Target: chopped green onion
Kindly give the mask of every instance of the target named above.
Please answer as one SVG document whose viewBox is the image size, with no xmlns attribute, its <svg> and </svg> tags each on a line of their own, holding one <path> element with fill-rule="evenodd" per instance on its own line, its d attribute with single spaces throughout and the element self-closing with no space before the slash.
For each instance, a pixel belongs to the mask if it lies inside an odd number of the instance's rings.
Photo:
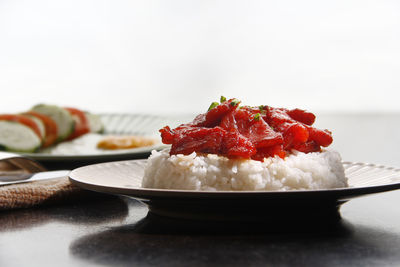
<svg viewBox="0 0 400 267">
<path fill-rule="evenodd" d="M 217 102 L 212 102 L 208 109 L 208 111 L 219 105 L 219 103 Z"/>
<path fill-rule="evenodd" d="M 226 97 L 222 96 L 220 98 L 220 103 L 222 103 L 226 101 Z"/>
<path fill-rule="evenodd" d="M 260 105 L 259 107 L 260 111 L 263 111 L 265 107 L 265 105 Z"/>
<path fill-rule="evenodd" d="M 231 103 L 229 104 L 232 106 L 236 106 L 241 102 L 237 99 L 233 99 Z"/>
<path fill-rule="evenodd" d="M 254 115 L 254 119 L 255 121 L 259 121 L 261 116 L 260 113 L 258 113 Z"/>
</svg>

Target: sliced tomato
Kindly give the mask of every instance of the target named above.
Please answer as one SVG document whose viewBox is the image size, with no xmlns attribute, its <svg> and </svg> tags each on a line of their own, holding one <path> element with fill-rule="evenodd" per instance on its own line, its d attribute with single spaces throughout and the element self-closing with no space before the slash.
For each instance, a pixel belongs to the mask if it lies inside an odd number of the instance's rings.
<svg viewBox="0 0 400 267">
<path fill-rule="evenodd" d="M 23 114 L 25 114 L 33 116 L 39 119 L 44 123 L 45 127 L 46 135 L 44 139 L 43 147 L 46 147 L 50 146 L 56 142 L 57 138 L 57 132 L 58 134 L 57 126 L 56 122 L 48 116 L 34 111 L 29 111 L 27 112 Z"/>
<path fill-rule="evenodd" d="M 4 120 L 17 122 L 23 124 L 28 127 L 32 129 L 38 137 L 42 140 L 43 137 L 40 131 L 40 130 L 39 126 L 35 123 L 35 121 L 27 117 L 22 115 L 12 114 L 1 114 L 0 116 L 0 120 Z"/>
<path fill-rule="evenodd" d="M 84 112 L 76 108 L 68 107 L 64 107 L 73 117 L 75 121 L 75 126 L 74 130 L 71 135 L 67 138 L 67 140 L 71 140 L 78 137 L 82 135 L 90 132 L 90 129 L 88 120 Z"/>
</svg>

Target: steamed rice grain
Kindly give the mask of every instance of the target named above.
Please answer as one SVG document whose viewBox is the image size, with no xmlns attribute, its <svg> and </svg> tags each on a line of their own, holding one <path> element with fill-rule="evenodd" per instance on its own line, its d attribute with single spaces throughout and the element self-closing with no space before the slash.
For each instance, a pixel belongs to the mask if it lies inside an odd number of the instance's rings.
<svg viewBox="0 0 400 267">
<path fill-rule="evenodd" d="M 340 188 L 348 186 L 340 156 L 336 151 L 328 150 L 321 152 L 304 153 L 295 151 L 284 159 L 277 157 L 266 158 L 263 162 L 254 160 L 231 159 L 213 154 L 202 155 L 194 152 L 189 155 L 169 155 L 168 149 L 160 151 L 153 151 L 148 161 L 141 187 L 148 188 L 193 190 L 216 191 L 276 191 L 318 189 Z"/>
</svg>

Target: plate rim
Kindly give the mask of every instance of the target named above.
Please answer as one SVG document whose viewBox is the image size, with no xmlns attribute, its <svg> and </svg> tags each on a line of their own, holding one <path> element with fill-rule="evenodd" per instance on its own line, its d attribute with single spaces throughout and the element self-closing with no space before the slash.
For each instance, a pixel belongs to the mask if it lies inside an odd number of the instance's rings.
<svg viewBox="0 0 400 267">
<path fill-rule="evenodd" d="M 227 198 L 244 197 L 257 198 L 257 197 L 285 198 L 289 196 L 294 198 L 306 195 L 341 200 L 359 197 L 366 195 L 391 191 L 400 189 L 400 182 L 396 182 L 379 185 L 352 187 L 324 189 L 275 191 L 212 191 L 190 190 L 166 189 L 147 188 L 135 187 L 128 187 L 108 186 L 90 183 L 86 183 L 74 177 L 75 173 L 79 171 L 79 169 L 92 167 L 95 165 L 105 165 L 138 162 L 146 163 L 147 159 L 133 159 L 127 160 L 108 162 L 88 165 L 72 170 L 69 175 L 69 180 L 74 184 L 85 189 L 105 193 L 120 195 L 124 195 L 140 199 L 165 198 L 208 198 Z M 357 165 L 388 169 L 400 173 L 400 168 L 370 163 L 343 161 L 343 164 L 355 166 Z"/>
<path fill-rule="evenodd" d="M 120 156 L 142 155 L 151 153 L 152 150 L 158 150 L 163 149 L 167 146 L 163 144 L 158 144 L 154 145 L 128 149 L 124 150 L 120 150 L 113 152 L 109 152 L 102 154 L 89 154 L 67 155 L 55 155 L 44 153 L 22 153 L 19 155 L 26 157 L 36 160 L 54 161 L 67 160 L 92 160 L 112 158 Z"/>
</svg>

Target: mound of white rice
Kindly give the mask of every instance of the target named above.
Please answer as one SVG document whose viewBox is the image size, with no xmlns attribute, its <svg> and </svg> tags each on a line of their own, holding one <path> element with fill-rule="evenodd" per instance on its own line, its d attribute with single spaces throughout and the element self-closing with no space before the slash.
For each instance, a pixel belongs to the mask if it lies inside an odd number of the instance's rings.
<svg viewBox="0 0 400 267">
<path fill-rule="evenodd" d="M 249 160 L 231 159 L 213 154 L 201 155 L 194 153 L 187 155 L 170 155 L 168 150 L 159 151 L 153 151 L 148 161 L 141 187 L 148 188 L 217 191 L 224 190 L 246 191 L 262 190 L 284 191 L 289 190 L 322 189 L 348 187 L 347 182 L 339 153 L 328 150 L 322 152 L 304 153 L 295 151 L 284 159 L 277 157 L 265 159 L 264 162 Z"/>
</svg>

